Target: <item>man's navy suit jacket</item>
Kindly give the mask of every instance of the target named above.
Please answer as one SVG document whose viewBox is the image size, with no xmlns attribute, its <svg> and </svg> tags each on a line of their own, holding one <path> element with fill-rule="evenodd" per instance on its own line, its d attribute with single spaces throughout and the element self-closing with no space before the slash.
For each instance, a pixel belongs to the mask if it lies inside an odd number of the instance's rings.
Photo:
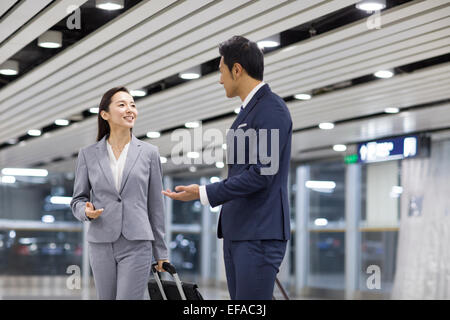
<svg viewBox="0 0 450 320">
<path fill-rule="evenodd" d="M 227 134 L 227 142 L 231 141 L 229 135 L 232 130 L 241 129 L 246 133 L 249 128 L 257 132 L 259 149 L 259 140 L 265 136 L 258 134 L 267 129 L 267 156 L 272 157 L 271 133 L 273 135 L 273 129 L 278 129 L 279 137 L 279 162 L 278 170 L 273 174 L 268 175 L 262 174 L 261 170 L 272 166 L 257 153 L 257 161 L 251 161 L 250 151 L 250 143 L 245 143 L 245 163 L 237 163 L 237 138 L 233 136 L 234 142 L 234 155 L 231 159 L 227 157 L 228 167 L 228 175 L 227 179 L 206 186 L 206 191 L 211 207 L 222 205 L 218 226 L 218 237 L 230 240 L 290 240 L 290 212 L 288 196 L 288 175 L 290 163 L 292 131 L 292 120 L 288 109 L 284 101 L 277 95 L 272 92 L 269 86 L 265 83 L 255 94 L 248 104 L 238 115 Z M 231 146 L 227 143 L 227 155 L 230 156 Z"/>
</svg>

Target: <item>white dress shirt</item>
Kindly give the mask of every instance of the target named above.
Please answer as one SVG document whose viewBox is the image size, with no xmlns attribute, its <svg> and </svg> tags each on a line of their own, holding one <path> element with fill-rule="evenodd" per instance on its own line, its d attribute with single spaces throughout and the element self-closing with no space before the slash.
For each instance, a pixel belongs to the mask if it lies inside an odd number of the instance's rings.
<svg viewBox="0 0 450 320">
<path fill-rule="evenodd" d="M 244 100 L 242 104 L 242 106 L 243 110 L 256 93 L 265 83 L 263 81 L 253 88 L 253 89 L 247 96 Z M 203 206 L 204 205 L 210 205 L 206 190 L 206 186 L 204 185 L 200 186 L 199 185 L 200 201 Z"/>
<path fill-rule="evenodd" d="M 114 183 L 117 190 L 119 193 L 122 179 L 123 171 L 125 164 L 126 159 L 129 145 L 131 143 L 127 143 L 124 147 L 118 159 L 117 160 L 110 144 L 107 139 L 107 148 L 109 156 L 111 170 L 113 174 Z"/>
</svg>

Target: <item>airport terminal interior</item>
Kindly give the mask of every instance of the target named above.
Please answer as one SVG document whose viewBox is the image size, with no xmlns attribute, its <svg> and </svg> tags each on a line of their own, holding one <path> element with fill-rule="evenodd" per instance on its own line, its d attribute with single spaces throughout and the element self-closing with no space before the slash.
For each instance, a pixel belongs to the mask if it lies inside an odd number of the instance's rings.
<svg viewBox="0 0 450 320">
<path fill-rule="evenodd" d="M 258 43 L 264 54 L 264 80 L 286 103 L 294 123 L 288 187 L 292 237 L 277 277 L 291 299 L 450 299 L 450 183 L 450 1 L 444 0 L 203 0 L 1 0 L 0 5 L 0 299 L 97 299 L 89 263 L 86 234 L 89 222 L 79 222 L 70 209 L 78 150 L 96 142 L 98 107 L 103 93 L 114 86 L 127 86 L 140 112 L 132 132 L 137 138 L 159 147 L 164 189 L 189 184 L 205 185 L 227 179 L 225 134 L 239 112 L 240 98 L 228 99 L 220 82 L 218 44 L 238 34 Z M 220 207 L 203 206 L 199 201 L 181 202 L 165 197 L 166 240 L 170 250 L 170 258 L 183 281 L 197 283 L 204 299 L 230 300 L 227 289 L 221 241 L 216 234 Z M 179 133 L 188 133 L 189 139 L 180 144 Z M 285 298 L 275 286 L 274 299 Z M 218 139 L 210 139 L 209 132 L 219 132 Z"/>
</svg>

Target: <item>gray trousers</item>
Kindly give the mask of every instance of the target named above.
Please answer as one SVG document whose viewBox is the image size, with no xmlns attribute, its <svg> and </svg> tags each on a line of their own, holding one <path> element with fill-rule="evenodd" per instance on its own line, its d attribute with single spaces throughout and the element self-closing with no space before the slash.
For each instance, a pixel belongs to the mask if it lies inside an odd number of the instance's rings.
<svg viewBox="0 0 450 320">
<path fill-rule="evenodd" d="M 119 300 L 123 299 L 130 300 L 143 300 L 144 296 L 147 291 L 147 285 L 150 273 L 152 258 L 152 241 L 146 240 L 127 240 L 122 234 L 118 240 L 112 243 L 95 243 L 89 242 L 89 257 L 97 293 L 98 299 L 103 300 Z"/>
</svg>

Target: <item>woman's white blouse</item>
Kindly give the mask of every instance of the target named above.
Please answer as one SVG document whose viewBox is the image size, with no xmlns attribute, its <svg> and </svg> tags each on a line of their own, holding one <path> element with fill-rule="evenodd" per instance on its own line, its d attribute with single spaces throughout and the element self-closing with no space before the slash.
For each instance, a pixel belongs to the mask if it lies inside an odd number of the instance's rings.
<svg viewBox="0 0 450 320">
<path fill-rule="evenodd" d="M 121 153 L 118 160 L 116 160 L 114 153 L 110 144 L 107 139 L 107 148 L 109 156 L 111 170 L 113 174 L 113 177 L 117 191 L 120 192 L 120 187 L 122 179 L 123 170 L 124 168 L 127 155 L 128 149 L 130 143 L 127 143 Z"/>
</svg>

